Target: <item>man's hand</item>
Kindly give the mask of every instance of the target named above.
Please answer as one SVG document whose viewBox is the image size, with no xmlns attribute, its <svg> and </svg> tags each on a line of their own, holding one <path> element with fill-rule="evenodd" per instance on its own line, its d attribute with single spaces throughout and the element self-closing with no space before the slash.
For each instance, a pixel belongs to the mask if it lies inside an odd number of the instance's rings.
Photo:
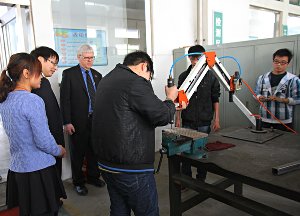
<svg viewBox="0 0 300 216">
<path fill-rule="evenodd" d="M 180 110 L 186 109 L 187 105 L 183 100 L 181 106 L 176 107 L 177 112 L 178 111 L 182 111 Z"/>
<path fill-rule="evenodd" d="M 178 95 L 178 90 L 176 86 L 175 85 L 171 87 L 169 87 L 165 86 L 165 91 L 167 99 L 172 100 L 174 102 L 176 99 Z"/>
<path fill-rule="evenodd" d="M 270 96 L 269 98 L 268 96 L 269 100 L 280 102 L 283 103 L 287 103 L 285 104 L 289 103 L 289 99 L 287 98 L 282 98 L 274 96 Z"/>
<path fill-rule="evenodd" d="M 64 132 L 69 135 L 73 135 L 71 134 L 75 133 L 75 129 L 73 125 L 71 124 L 68 124 L 64 125 Z"/>
<path fill-rule="evenodd" d="M 262 102 L 272 101 L 276 101 L 282 103 L 287 103 L 285 104 L 289 103 L 289 99 L 287 98 L 282 98 L 274 96 L 264 97 L 265 96 L 260 96 L 258 99 Z"/>
<path fill-rule="evenodd" d="M 269 96 L 268 98 L 264 96 L 261 96 L 258 98 L 260 102 L 265 102 L 270 101 Z"/>
<path fill-rule="evenodd" d="M 219 120 L 214 120 L 213 123 L 212 127 L 213 131 L 218 131 L 220 129 L 220 125 Z"/>
<path fill-rule="evenodd" d="M 65 148 L 61 145 L 58 145 L 61 150 L 61 152 L 59 156 L 57 156 L 62 158 L 66 156 L 66 152 Z"/>
</svg>

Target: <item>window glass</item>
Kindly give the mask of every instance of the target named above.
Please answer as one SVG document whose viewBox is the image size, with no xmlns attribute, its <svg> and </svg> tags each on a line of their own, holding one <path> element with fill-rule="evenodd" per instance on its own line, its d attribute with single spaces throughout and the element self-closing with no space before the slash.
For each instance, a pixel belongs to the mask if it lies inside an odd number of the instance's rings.
<svg viewBox="0 0 300 216">
<path fill-rule="evenodd" d="M 295 5 L 300 5 L 300 1 L 298 0 L 289 0 L 289 3 Z"/>
<path fill-rule="evenodd" d="M 291 35 L 300 34 L 300 17 L 298 16 L 288 16 L 287 22 L 288 30 L 288 35 Z"/>
<path fill-rule="evenodd" d="M 17 41 L 22 39 L 23 38 L 19 38 L 17 33 L 16 32 L 16 20 L 15 18 L 12 20 L 5 26 L 7 30 L 7 40 L 9 41 L 10 47 L 9 45 L 10 51 L 10 53 L 13 54 L 17 52 L 17 43 L 18 45 Z"/>
<path fill-rule="evenodd" d="M 0 58 L 0 68 L 6 67 L 10 56 L 15 53 L 20 52 L 30 52 L 34 47 L 33 31 L 31 19 L 30 14 L 30 10 L 28 6 L 20 5 L 15 5 L 3 6 L 2 7 L 0 3 L 0 53 L 1 51 Z"/>
<path fill-rule="evenodd" d="M 61 37 L 65 37 L 65 44 L 58 44 L 56 39 L 56 50 L 59 54 L 62 60 L 65 58 L 76 58 L 76 52 L 78 48 L 82 43 L 83 39 L 76 41 L 75 36 L 82 37 L 86 37 L 86 43 L 95 47 L 96 55 L 102 55 L 103 58 L 107 58 L 107 61 L 98 61 L 96 56 L 95 61 L 95 65 L 103 75 L 124 59 L 124 55 L 137 49 L 146 51 L 146 39 L 145 16 L 145 0 L 92 0 L 88 1 L 80 0 L 52 0 L 52 9 L 54 28 L 56 33 L 55 38 Z M 74 37 L 71 40 L 67 35 L 73 30 Z M 103 46 L 105 50 L 98 49 L 98 46 Z M 68 46 L 73 46 L 74 50 L 72 52 Z M 76 29 L 80 31 L 76 33 Z"/>
<path fill-rule="evenodd" d="M 276 16 L 275 12 L 256 8 L 250 8 L 249 29 L 249 38 L 250 40 L 257 39 L 272 38 L 274 37 Z"/>
</svg>

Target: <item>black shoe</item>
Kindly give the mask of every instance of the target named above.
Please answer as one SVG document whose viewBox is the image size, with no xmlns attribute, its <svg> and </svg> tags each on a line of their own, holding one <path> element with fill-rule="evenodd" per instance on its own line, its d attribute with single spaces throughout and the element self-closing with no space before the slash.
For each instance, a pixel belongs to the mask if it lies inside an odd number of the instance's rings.
<svg viewBox="0 0 300 216">
<path fill-rule="evenodd" d="M 87 195 L 88 193 L 88 189 L 83 185 L 81 186 L 75 186 L 75 191 L 76 191 L 78 195 L 83 196 Z"/>
<path fill-rule="evenodd" d="M 103 187 L 107 184 L 103 181 L 104 180 L 98 179 L 94 180 L 87 180 L 87 183 L 93 185 L 97 187 Z"/>
</svg>

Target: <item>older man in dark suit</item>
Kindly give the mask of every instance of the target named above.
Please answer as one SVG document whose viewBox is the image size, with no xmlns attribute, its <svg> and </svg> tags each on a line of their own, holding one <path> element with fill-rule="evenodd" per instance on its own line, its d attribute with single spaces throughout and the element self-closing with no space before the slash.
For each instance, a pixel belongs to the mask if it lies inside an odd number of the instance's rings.
<svg viewBox="0 0 300 216">
<path fill-rule="evenodd" d="M 91 126 L 95 96 L 95 91 L 102 77 L 100 73 L 91 68 L 95 59 L 93 48 L 88 45 L 82 45 L 77 52 L 78 65 L 70 68 L 63 71 L 60 95 L 61 109 L 63 114 L 64 130 L 71 137 L 70 150 L 73 183 L 76 191 L 79 195 L 87 195 L 88 191 L 85 185 L 85 178 L 82 171 L 83 162 L 86 158 L 87 166 L 87 183 L 92 184 L 98 187 L 102 187 L 105 185 L 104 181 L 100 180 L 100 172 L 98 168 L 94 153 L 92 150 L 91 139 Z"/>
</svg>

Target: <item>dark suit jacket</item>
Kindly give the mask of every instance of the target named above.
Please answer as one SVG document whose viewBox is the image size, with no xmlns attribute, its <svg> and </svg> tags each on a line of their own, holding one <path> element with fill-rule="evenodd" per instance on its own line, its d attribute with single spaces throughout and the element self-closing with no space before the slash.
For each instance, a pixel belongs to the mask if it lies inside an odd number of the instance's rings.
<svg viewBox="0 0 300 216">
<path fill-rule="evenodd" d="M 89 103 L 89 99 L 88 94 L 79 64 L 78 65 L 70 68 L 63 71 L 61 86 L 60 91 L 60 100 L 61 108 L 63 116 L 63 121 L 64 125 L 72 123 L 75 128 L 75 131 L 78 132 L 82 131 L 86 129 L 88 125 Z M 101 74 L 95 70 L 91 68 L 92 75 L 97 89 L 98 84 L 102 78 Z"/>
<path fill-rule="evenodd" d="M 46 114 L 48 119 L 48 123 L 50 131 L 54 137 L 57 143 L 57 144 L 65 146 L 64 145 L 63 124 L 60 109 L 57 100 L 53 91 L 50 84 L 49 80 L 45 78 L 41 78 L 41 88 L 32 90 L 32 93 L 36 94 L 42 98 L 45 104 Z"/>
</svg>

